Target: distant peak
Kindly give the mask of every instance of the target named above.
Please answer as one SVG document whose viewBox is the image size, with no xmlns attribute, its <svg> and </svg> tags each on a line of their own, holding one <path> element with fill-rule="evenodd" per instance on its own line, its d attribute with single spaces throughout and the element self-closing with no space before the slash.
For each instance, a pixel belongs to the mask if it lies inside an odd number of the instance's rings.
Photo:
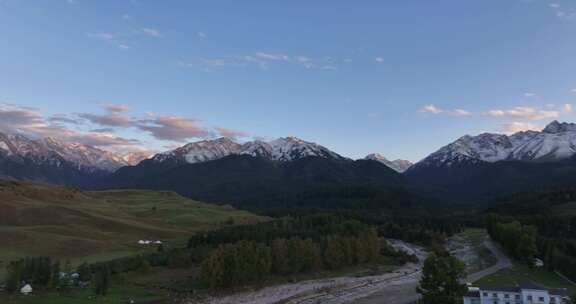
<svg viewBox="0 0 576 304">
<path fill-rule="evenodd" d="M 364 159 L 369 160 L 377 161 L 383 164 L 396 171 L 401 173 L 407 170 L 412 164 L 411 162 L 407 160 L 397 159 L 393 161 L 388 160 L 385 156 L 379 153 L 374 153 L 367 155 Z"/>
<path fill-rule="evenodd" d="M 542 132 L 547 133 L 552 133 L 552 134 L 556 133 L 560 133 L 570 131 L 576 131 L 576 124 L 572 123 L 561 123 L 556 120 L 554 120 L 545 127 Z"/>
<path fill-rule="evenodd" d="M 372 153 L 368 155 L 364 158 L 367 159 L 374 160 L 378 160 L 382 161 L 384 160 L 388 160 L 385 156 L 379 153 Z"/>
</svg>

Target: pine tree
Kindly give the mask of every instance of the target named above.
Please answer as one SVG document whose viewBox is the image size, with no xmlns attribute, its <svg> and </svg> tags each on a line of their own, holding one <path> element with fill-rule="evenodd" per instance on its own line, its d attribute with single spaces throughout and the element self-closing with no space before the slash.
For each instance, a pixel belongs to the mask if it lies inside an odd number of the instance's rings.
<svg viewBox="0 0 576 304">
<path fill-rule="evenodd" d="M 12 294 L 18 292 L 22 281 L 23 263 L 20 261 L 16 261 L 14 262 L 10 262 L 7 268 L 6 283 L 5 287 L 7 292 Z"/>
<path fill-rule="evenodd" d="M 94 291 L 97 296 L 106 296 L 108 292 L 108 290 L 110 286 L 110 278 L 111 274 L 110 269 L 107 264 L 101 264 L 96 270 Z"/>
<path fill-rule="evenodd" d="M 422 294 L 422 302 L 425 304 L 454 304 L 461 303 L 463 294 L 466 292 L 466 286 L 460 283 L 460 279 L 464 277 L 464 264 L 457 259 L 451 256 L 441 256 L 433 253 L 425 260 L 423 271 L 423 275 L 417 288 L 418 293 Z"/>
<path fill-rule="evenodd" d="M 56 260 L 52 265 L 51 274 L 50 287 L 54 289 L 59 289 L 61 286 L 61 278 L 60 261 Z"/>
</svg>

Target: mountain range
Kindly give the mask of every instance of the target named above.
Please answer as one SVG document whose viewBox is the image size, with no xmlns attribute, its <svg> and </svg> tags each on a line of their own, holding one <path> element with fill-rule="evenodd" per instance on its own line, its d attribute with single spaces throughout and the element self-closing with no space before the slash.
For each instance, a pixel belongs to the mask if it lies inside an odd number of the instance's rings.
<svg viewBox="0 0 576 304">
<path fill-rule="evenodd" d="M 174 190 L 191 197 L 208 200 L 248 199 L 258 193 L 293 193 L 316 187 L 349 184 L 378 185 L 384 187 L 403 186 L 468 198 L 554 185 L 576 183 L 576 124 L 553 121 L 541 131 L 525 131 L 509 135 L 486 133 L 475 136 L 465 135 L 414 164 L 404 160 L 391 161 L 376 152 L 360 160 L 349 159 L 321 145 L 294 137 L 285 137 L 269 141 L 256 140 L 242 143 L 226 138 L 200 141 L 186 144 L 173 150 L 150 156 L 141 152 L 121 155 L 86 145 L 63 142 L 53 138 L 32 139 L 20 134 L 0 134 L 0 176 L 91 188 L 130 187 Z"/>
<path fill-rule="evenodd" d="M 122 167 L 135 164 L 146 156 L 139 153 L 129 153 L 121 155 L 99 149 L 91 146 L 74 143 L 68 143 L 52 138 L 31 139 L 21 134 L 10 134 L 0 133 L 0 176 L 58 184 L 89 185 L 92 178 L 99 176 L 105 176 Z"/>
<path fill-rule="evenodd" d="M 466 135 L 443 147 L 409 168 L 406 172 L 406 176 L 415 184 L 425 187 L 430 187 L 454 194 L 462 194 L 466 196 L 487 196 L 501 193 L 527 190 L 536 187 L 570 184 L 576 181 L 572 174 L 576 172 L 576 163 L 574 159 L 576 152 L 576 124 L 553 121 L 541 131 L 525 131 L 509 135 L 485 133 L 475 136 Z"/>
</svg>

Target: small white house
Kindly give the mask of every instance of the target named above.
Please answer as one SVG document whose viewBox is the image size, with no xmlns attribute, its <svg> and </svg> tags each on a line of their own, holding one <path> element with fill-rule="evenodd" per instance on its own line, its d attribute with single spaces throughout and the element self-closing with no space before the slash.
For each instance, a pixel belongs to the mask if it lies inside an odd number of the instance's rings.
<svg viewBox="0 0 576 304">
<path fill-rule="evenodd" d="M 139 240 L 138 243 L 140 245 L 159 245 L 163 243 L 162 241 L 158 240 L 154 241 L 150 240 Z"/>
<path fill-rule="evenodd" d="M 544 266 L 544 262 L 540 259 L 538 258 L 534 258 L 533 260 L 533 264 L 535 267 L 539 267 L 540 268 Z"/>
<path fill-rule="evenodd" d="M 33 289 L 31 285 L 29 284 L 27 284 L 20 289 L 20 293 L 24 295 L 27 295 L 33 292 Z"/>
</svg>

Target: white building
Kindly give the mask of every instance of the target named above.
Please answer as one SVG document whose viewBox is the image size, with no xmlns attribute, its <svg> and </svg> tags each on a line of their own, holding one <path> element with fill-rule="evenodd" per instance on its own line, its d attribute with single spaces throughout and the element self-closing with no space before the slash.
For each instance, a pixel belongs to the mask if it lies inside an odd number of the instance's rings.
<svg viewBox="0 0 576 304">
<path fill-rule="evenodd" d="M 550 289 L 531 283 L 524 283 L 513 286 L 490 286 L 470 287 L 468 292 L 463 299 L 463 304 L 561 304 L 568 303 L 569 297 L 567 289 Z"/>
</svg>

